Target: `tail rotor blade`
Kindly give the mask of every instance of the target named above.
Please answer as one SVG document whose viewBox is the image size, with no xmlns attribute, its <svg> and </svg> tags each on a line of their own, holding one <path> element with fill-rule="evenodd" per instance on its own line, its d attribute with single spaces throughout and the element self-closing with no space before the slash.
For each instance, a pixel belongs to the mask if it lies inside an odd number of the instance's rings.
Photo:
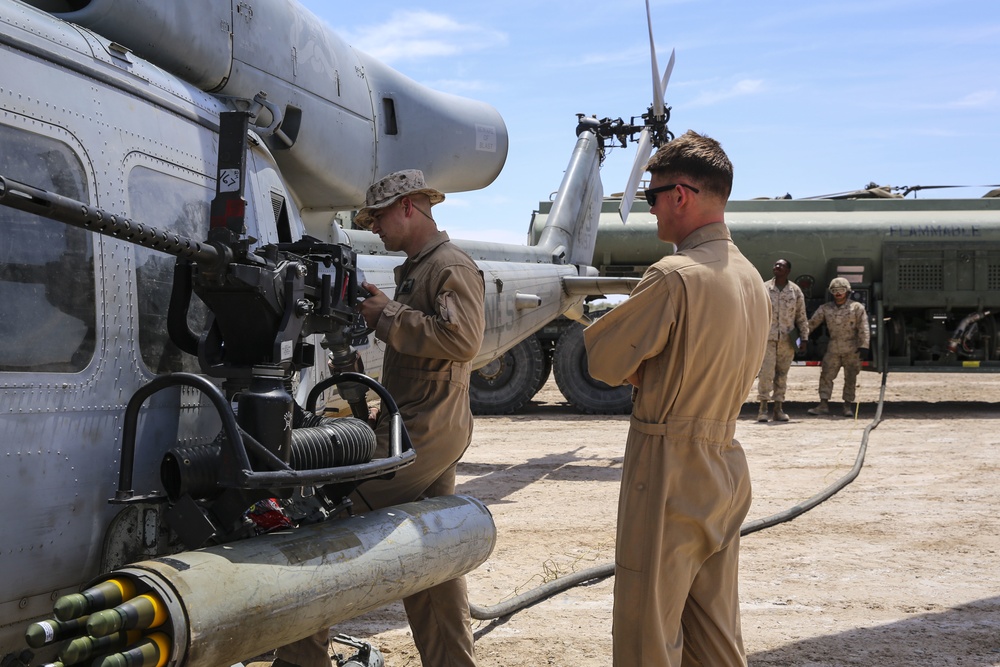
<svg viewBox="0 0 1000 667">
<path fill-rule="evenodd" d="M 625 187 L 619 209 L 620 218 L 624 224 L 629 214 L 645 165 L 653 151 L 653 132 L 648 127 L 640 133 L 636 154 L 628 180 Z M 670 79 L 675 62 L 675 50 L 672 50 L 666 69 L 661 77 L 659 71 L 652 26 L 652 21 L 649 0 L 646 0 L 647 21 L 650 45 L 650 55 L 652 70 L 653 103 L 652 108 L 655 122 L 662 122 L 665 115 L 664 95 Z"/>
<path fill-rule="evenodd" d="M 648 29 L 650 45 L 650 53 L 652 70 L 653 108 L 654 113 L 658 116 L 662 115 L 664 111 L 664 91 L 665 85 L 661 85 L 661 81 L 657 59 L 653 34 L 651 14 L 649 0 L 646 0 L 646 8 Z"/>
<path fill-rule="evenodd" d="M 672 49 L 668 64 L 664 72 L 659 93 L 661 104 L 659 112 L 661 114 L 664 112 L 665 108 L 663 101 L 665 95 L 675 62 L 675 49 Z"/>
<path fill-rule="evenodd" d="M 644 129 L 640 134 L 638 142 L 635 161 L 633 163 L 631 171 L 620 202 L 619 213 L 622 223 L 626 222 L 633 201 L 646 163 L 652 151 L 652 137 L 649 129 Z"/>
</svg>

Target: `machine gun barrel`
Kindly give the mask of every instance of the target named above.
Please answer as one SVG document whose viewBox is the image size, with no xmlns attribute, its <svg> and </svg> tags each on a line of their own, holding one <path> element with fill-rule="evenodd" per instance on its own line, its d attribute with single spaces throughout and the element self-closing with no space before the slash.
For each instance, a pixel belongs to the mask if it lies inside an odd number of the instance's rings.
<svg viewBox="0 0 1000 667">
<path fill-rule="evenodd" d="M 0 175 L 0 204 L 62 222 L 83 229 L 120 239 L 148 248 L 193 261 L 203 265 L 216 266 L 226 260 L 227 249 L 221 250 L 212 244 L 197 241 L 173 232 L 165 231 L 116 215 L 82 202 L 19 182 Z"/>
</svg>

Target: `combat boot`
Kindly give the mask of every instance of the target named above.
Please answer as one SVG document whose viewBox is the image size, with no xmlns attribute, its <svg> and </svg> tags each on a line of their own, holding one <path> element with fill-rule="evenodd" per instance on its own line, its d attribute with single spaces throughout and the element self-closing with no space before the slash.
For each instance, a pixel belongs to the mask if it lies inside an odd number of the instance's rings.
<svg viewBox="0 0 1000 667">
<path fill-rule="evenodd" d="M 845 402 L 843 405 L 842 414 L 846 417 L 854 417 L 855 415 L 853 408 L 851 403 Z"/>
<path fill-rule="evenodd" d="M 767 407 L 768 401 L 762 399 L 759 403 L 759 410 L 757 418 L 757 422 L 767 422 L 768 420 Z"/>
<path fill-rule="evenodd" d="M 829 414 L 829 407 L 827 399 L 821 399 L 819 405 L 816 406 L 807 410 L 807 413 L 813 415 L 825 415 Z"/>
<path fill-rule="evenodd" d="M 774 406 L 774 410 L 773 415 L 774 421 L 779 422 L 789 422 L 789 416 L 784 412 L 782 408 L 783 402 L 779 401 L 775 401 Z"/>
</svg>

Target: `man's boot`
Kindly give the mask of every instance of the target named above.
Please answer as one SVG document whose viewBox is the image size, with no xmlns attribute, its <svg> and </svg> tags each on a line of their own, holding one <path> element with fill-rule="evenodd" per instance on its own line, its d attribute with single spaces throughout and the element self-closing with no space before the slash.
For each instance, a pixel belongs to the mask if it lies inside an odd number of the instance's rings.
<svg viewBox="0 0 1000 667">
<path fill-rule="evenodd" d="M 819 405 L 806 411 L 807 413 L 813 415 L 825 415 L 829 414 L 829 407 L 827 399 L 821 399 Z"/>
<path fill-rule="evenodd" d="M 774 421 L 779 422 L 789 422 L 789 417 L 782 409 L 783 401 L 775 401 L 774 406 L 774 410 L 773 415 Z"/>
<path fill-rule="evenodd" d="M 757 422 L 767 422 L 768 420 L 767 408 L 768 400 L 760 400 L 759 403 L 759 410 L 757 418 Z"/>
<path fill-rule="evenodd" d="M 851 403 L 845 402 L 843 405 L 842 415 L 846 417 L 854 417 L 855 415 L 853 408 Z"/>
</svg>

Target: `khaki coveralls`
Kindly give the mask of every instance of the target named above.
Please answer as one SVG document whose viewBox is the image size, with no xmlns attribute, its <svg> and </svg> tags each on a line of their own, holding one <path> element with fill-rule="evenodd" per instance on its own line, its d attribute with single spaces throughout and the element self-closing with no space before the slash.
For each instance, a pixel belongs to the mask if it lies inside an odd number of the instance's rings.
<svg viewBox="0 0 1000 667">
<path fill-rule="evenodd" d="M 789 369 L 795 353 L 796 346 L 790 335 L 794 328 L 798 328 L 798 335 L 803 341 L 808 338 L 810 330 L 806 314 L 804 295 L 799 287 L 790 281 L 782 288 L 778 288 L 773 278 L 764 284 L 770 298 L 772 310 L 771 321 L 764 358 L 758 377 L 758 401 L 768 401 L 783 402 L 785 397 Z"/>
<path fill-rule="evenodd" d="M 757 271 L 739 252 L 722 222 L 698 228 L 679 244 L 677 254 L 664 258 L 649 268 L 629 298 L 585 330 L 590 375 L 611 385 L 620 385 L 642 366 L 643 371 L 632 414 L 626 447 L 619 504 L 613 619 L 613 664 L 617 667 L 660 667 L 699 664 L 721 667 L 745 665 L 738 599 L 739 530 L 752 500 L 746 456 L 734 436 L 736 419 L 761 364 L 769 326 L 770 302 Z"/>
<path fill-rule="evenodd" d="M 471 258 L 451 242 L 443 230 L 414 257 L 406 259 L 395 271 L 396 290 L 376 326 L 375 336 L 386 343 L 381 382 L 396 402 L 417 455 L 414 463 L 397 471 L 392 479 L 366 481 L 353 496 L 358 513 L 424 498 L 454 494 L 457 464 L 471 441 L 473 422 L 468 393 L 472 359 L 479 353 L 485 329 L 483 276 Z M 423 667 L 472 667 L 476 665 L 466 583 L 463 576 L 403 599 L 404 606 Z M 276 656 L 302 667 L 329 667 L 328 628 L 279 650 Z M 377 457 L 388 453 L 389 423 L 384 405 L 377 429 Z"/>
<path fill-rule="evenodd" d="M 834 302 L 828 302 L 821 305 L 809 320 L 810 331 L 814 331 L 825 322 L 829 333 L 829 342 L 823 358 L 819 386 L 819 396 L 821 400 L 828 400 L 832 397 L 834 380 L 842 367 L 844 371 L 844 384 L 842 398 L 845 403 L 855 402 L 857 379 L 861 366 L 858 348 L 870 348 L 870 332 L 866 311 L 862 303 L 849 299 L 840 307 Z"/>
</svg>

